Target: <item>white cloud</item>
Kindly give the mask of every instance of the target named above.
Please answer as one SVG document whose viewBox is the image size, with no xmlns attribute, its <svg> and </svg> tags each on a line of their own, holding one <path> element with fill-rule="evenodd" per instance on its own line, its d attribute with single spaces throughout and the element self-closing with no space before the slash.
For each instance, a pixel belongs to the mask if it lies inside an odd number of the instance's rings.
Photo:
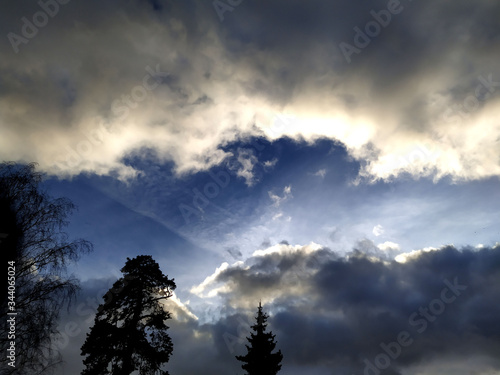
<svg viewBox="0 0 500 375">
<path fill-rule="evenodd" d="M 279 279 L 280 287 L 271 289 L 261 296 L 263 303 L 267 303 L 277 298 L 293 295 L 301 298 L 306 294 L 310 294 L 312 299 L 313 293 L 305 293 L 311 286 L 305 281 L 317 272 L 321 262 L 317 256 L 324 247 L 311 241 L 310 245 L 291 245 L 283 243 L 254 251 L 244 262 L 238 262 L 230 266 L 226 263 L 222 264 L 213 274 L 209 276 L 200 284 L 191 288 L 191 292 L 203 298 L 213 298 L 222 295 L 229 300 L 229 304 L 233 307 L 250 307 L 254 305 L 253 299 L 248 297 L 254 293 L 261 294 L 256 290 L 247 290 L 245 286 L 248 279 L 266 277 Z M 290 259 L 290 266 L 283 270 L 279 267 L 280 259 Z M 228 275 L 221 279 L 222 274 Z"/>
<path fill-rule="evenodd" d="M 254 136 L 266 136 L 270 141 L 283 137 L 313 142 L 324 137 L 341 142 L 353 158 L 362 162 L 361 177 L 371 180 L 394 178 L 405 172 L 417 177 L 429 176 L 435 179 L 450 176 L 456 181 L 500 176 L 500 123 L 498 45 L 481 54 L 474 45 L 451 40 L 436 48 L 439 37 L 429 45 L 439 51 L 430 64 L 416 61 L 413 69 L 391 76 L 390 90 L 375 69 L 345 71 L 334 68 L 342 57 L 318 54 L 313 45 L 302 45 L 304 56 L 314 56 L 315 69 L 306 68 L 301 58 L 291 61 L 289 52 L 239 45 L 244 52 L 240 57 L 229 51 L 216 28 L 215 20 L 205 16 L 203 7 L 195 8 L 190 16 L 196 19 L 194 31 L 191 20 L 183 19 L 182 13 L 155 18 L 138 4 L 129 13 L 95 9 L 85 3 L 66 7 L 30 44 L 24 45 L 21 60 L 6 42 L 1 46 L 3 79 L 0 100 L 0 158 L 7 160 L 37 161 L 42 170 L 65 177 L 87 172 L 127 179 L 139 173 L 123 161 L 125 157 L 142 149 L 150 149 L 159 162 L 172 161 L 177 174 L 201 171 L 218 164 L 231 155 L 221 149 L 228 143 Z M 256 160 L 235 155 L 241 165 L 238 174 L 250 185 L 254 183 L 253 170 Z M 291 91 L 272 70 L 276 66 L 287 66 L 292 76 L 300 77 Z M 428 14 L 415 11 L 413 22 L 434 24 L 433 35 L 447 35 Z M 432 17 L 439 17 L 449 5 L 438 3 Z M 450 56 L 462 65 L 450 69 Z M 258 89 L 264 83 L 276 91 Z M 71 54 L 66 53 L 75 45 L 80 47 Z M 477 87 L 488 96 L 477 96 Z M 79 23 L 67 23 L 68 19 L 79 19 Z"/>
<path fill-rule="evenodd" d="M 190 290 L 191 293 L 201 296 L 204 290 L 211 285 L 212 285 L 219 275 L 229 267 L 229 263 L 225 262 L 223 263 L 222 263 L 220 267 L 216 268 L 215 272 L 211 275 L 207 276 L 204 281 L 200 284 L 196 286 L 193 286 Z"/>
<path fill-rule="evenodd" d="M 412 251 L 400 254 L 395 257 L 395 260 L 400 263 L 404 263 L 411 259 L 413 259 L 417 258 L 422 254 L 426 252 L 435 251 L 439 250 L 439 248 L 429 247 L 417 250 L 412 250 Z"/>
<path fill-rule="evenodd" d="M 275 194 L 271 191 L 268 191 L 268 194 L 271 199 L 274 203 L 272 204 L 276 207 L 279 207 L 282 203 L 293 197 L 291 193 L 291 185 L 287 185 L 283 190 L 283 196 L 279 196 Z"/>
<path fill-rule="evenodd" d="M 274 221 L 278 219 L 284 215 L 282 214 L 284 213 L 280 212 L 278 213 L 272 217 L 273 222 Z"/>
<path fill-rule="evenodd" d="M 241 167 L 237 171 L 237 176 L 241 177 L 245 179 L 246 185 L 251 186 L 255 183 L 255 179 L 253 173 L 253 169 L 255 165 L 258 161 L 257 157 L 255 157 L 251 151 L 244 149 L 240 149 L 238 152 L 237 160 Z"/>
<path fill-rule="evenodd" d="M 325 169 L 321 169 L 314 173 L 315 176 L 320 176 L 318 177 L 324 178 L 327 172 L 327 170 Z"/>
<path fill-rule="evenodd" d="M 249 134 L 259 110 L 254 107 L 260 101 L 247 97 L 245 91 L 226 68 L 231 65 L 220 42 L 208 32 L 196 47 L 185 42 L 187 30 L 183 21 L 176 18 L 153 20 L 142 9 L 132 14 L 95 20 L 93 13 L 86 9 L 77 16 L 82 22 L 78 29 L 64 27 L 65 33 L 58 33 L 56 45 L 49 29 L 35 39 L 39 48 L 25 48 L 22 61 L 9 51 L 2 51 L 4 68 L 8 66 L 14 76 L 19 75 L 30 81 L 30 91 L 13 79 L 3 81 L 4 89 L 10 94 L 0 96 L 0 158 L 10 160 L 38 161 L 41 169 L 60 176 L 72 176 L 82 172 L 91 172 L 103 175 L 113 174 L 122 179 L 134 177 L 138 173 L 123 162 L 123 158 L 139 149 L 150 148 L 159 162 L 172 161 L 177 174 L 200 171 L 221 163 L 229 154 L 221 150 L 220 146 Z M 237 160 L 242 164 L 238 173 L 248 184 L 252 183 L 252 169 L 255 160 L 240 154 Z M 84 38 L 71 58 L 66 52 L 75 41 Z M 74 95 L 73 102 L 66 107 L 60 104 L 61 96 Z M 72 86 L 75 94 L 68 93 L 62 84 Z M 249 78 L 248 73 L 240 70 L 239 75 L 244 80 Z M 265 111 L 272 110 L 263 102 L 259 106 Z M 60 14 L 52 23 L 64 22 Z M 44 61 L 45 68 L 39 67 L 35 61 Z M 65 15 L 72 17 L 70 12 L 72 8 L 66 8 Z M 210 73 L 210 79 L 203 78 L 205 73 Z M 113 45 L 112 53 L 108 45 Z"/>
<path fill-rule="evenodd" d="M 274 167 L 278 161 L 278 159 L 276 158 L 271 159 L 273 160 L 268 160 L 263 163 L 263 166 L 268 169 L 270 169 Z"/>
<path fill-rule="evenodd" d="M 383 243 L 376 246 L 381 250 L 384 251 L 388 252 L 386 251 L 400 250 L 400 248 L 399 244 L 393 242 L 387 241 Z"/>
<path fill-rule="evenodd" d="M 308 245 L 303 246 L 301 245 L 295 245 L 295 246 L 283 244 L 278 244 L 265 249 L 260 249 L 255 251 L 252 255 L 254 257 L 260 257 L 272 254 L 282 254 L 280 255 L 286 254 L 301 253 L 309 255 L 322 249 L 323 247 L 316 243 L 312 242 Z"/>
<path fill-rule="evenodd" d="M 167 307 L 168 311 L 169 311 L 173 314 L 175 319 L 180 321 L 188 319 L 198 320 L 198 317 L 191 311 L 187 305 L 189 303 L 183 303 L 174 292 L 171 297 L 164 302 Z"/>
<path fill-rule="evenodd" d="M 374 227 L 372 231 L 374 235 L 378 237 L 379 236 L 383 234 L 385 232 L 383 226 L 379 224 Z"/>
</svg>

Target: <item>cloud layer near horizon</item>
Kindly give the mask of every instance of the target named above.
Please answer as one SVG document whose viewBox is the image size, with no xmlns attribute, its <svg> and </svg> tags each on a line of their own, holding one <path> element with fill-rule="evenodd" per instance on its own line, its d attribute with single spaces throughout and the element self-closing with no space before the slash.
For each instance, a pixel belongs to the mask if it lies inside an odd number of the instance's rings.
<svg viewBox="0 0 500 375">
<path fill-rule="evenodd" d="M 394 374 L 415 374 L 425 368 L 427 372 L 466 374 L 485 374 L 500 369 L 498 358 L 500 332 L 498 300 L 500 296 L 500 247 L 458 250 L 452 246 L 412 254 L 405 262 L 396 262 L 386 248 L 364 243 L 345 256 L 340 256 L 331 250 L 316 244 L 301 246 L 282 243 L 257 251 L 245 261 L 223 266 L 192 291 L 203 296 L 207 302 L 218 296 L 220 301 L 202 307 L 200 312 L 212 311 L 212 319 L 200 321 L 193 315 L 197 309 L 176 299 L 167 305 L 174 317 L 170 325 L 174 344 L 174 354 L 167 368 L 173 373 L 193 373 L 202 370 L 188 358 L 199 358 L 206 374 L 231 374 L 239 368 L 234 356 L 244 352 L 244 345 L 259 299 L 271 316 L 269 324 L 284 355 L 284 371 L 297 375 L 310 367 L 313 374 L 346 373 L 363 373 L 369 361 L 373 366 L 385 363 L 379 354 L 386 355 L 390 362 L 384 372 Z M 89 281 L 84 284 L 84 295 L 65 321 L 75 321 L 81 332 L 68 340 L 65 350 L 69 363 L 82 361 L 77 355 L 71 354 L 84 338 L 83 334 L 92 320 L 95 302 L 106 289 L 105 280 Z M 398 348 L 393 342 L 404 342 Z M 215 293 L 203 295 L 212 289 Z"/>
<path fill-rule="evenodd" d="M 500 327 L 497 318 L 499 312 L 495 301 L 500 297 L 499 280 L 500 255 L 499 247 L 479 249 L 466 248 L 461 250 L 448 246 L 437 249 L 414 252 L 402 262 L 393 261 L 393 254 L 372 244 L 370 252 L 367 244 L 344 257 L 318 245 L 294 246 L 283 243 L 264 250 L 256 251 L 251 259 L 218 270 L 204 285 L 204 289 L 215 289 L 217 293 L 235 313 L 217 323 L 235 334 L 242 327 L 237 318 L 255 309 L 255 305 L 260 299 L 273 316 L 271 322 L 289 366 L 311 366 L 340 369 L 347 373 L 362 373 L 368 361 L 375 365 L 384 363 L 379 354 L 389 355 L 390 364 L 385 368 L 378 368 L 394 374 L 411 373 L 423 362 L 431 368 L 447 361 L 460 361 L 463 355 L 472 361 L 463 369 L 480 373 L 500 366 L 495 354 L 499 348 Z M 399 340 L 407 345 L 392 346 L 390 353 L 383 348 Z M 477 359 L 481 364 L 475 369 L 471 368 Z"/>
<path fill-rule="evenodd" d="M 129 178 L 140 172 L 125 161 L 132 155 L 172 163 L 177 174 L 205 170 L 232 157 L 240 166 L 239 175 L 251 184 L 253 159 L 222 150 L 227 143 L 253 136 L 264 136 L 271 140 L 286 136 L 311 142 L 324 136 L 343 143 L 352 157 L 361 162 L 360 176 L 370 179 L 389 179 L 405 171 L 416 177 L 426 176 L 468 180 L 500 175 L 500 95 L 499 46 L 498 39 L 500 4 L 492 1 L 416 2 L 403 1 L 375 36 L 361 49 L 355 42 L 356 26 L 362 30 L 374 20 L 373 11 L 387 15 L 387 2 L 309 2 L 276 0 L 263 7 L 253 2 L 243 2 L 225 15 L 222 23 L 210 3 L 171 0 L 160 3 L 143 1 L 70 2 L 59 6 L 58 12 L 25 43 L 16 44 L 4 37 L 1 43 L 0 128 L 0 159 L 37 161 L 43 170 L 65 178 L 85 172 Z M 17 2 L 1 13 L 2 33 L 22 36 L 23 18 L 32 20 L 40 5 Z M 338 45 L 344 41 L 360 51 L 349 56 L 349 64 Z"/>
</svg>

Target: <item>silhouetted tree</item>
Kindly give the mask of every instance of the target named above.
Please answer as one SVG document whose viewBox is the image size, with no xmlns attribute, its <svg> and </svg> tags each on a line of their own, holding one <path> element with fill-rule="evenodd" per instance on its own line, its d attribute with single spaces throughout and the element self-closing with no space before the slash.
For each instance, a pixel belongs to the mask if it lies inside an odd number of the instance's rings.
<svg viewBox="0 0 500 375">
<path fill-rule="evenodd" d="M 168 361 L 173 349 L 173 345 L 167 331 L 168 327 L 164 322 L 172 317 L 161 302 L 171 297 L 176 286 L 173 280 L 162 274 L 158 264 L 150 256 L 142 255 L 132 259 L 127 258 L 127 262 L 121 270 L 124 276 L 116 281 L 113 286 L 104 296 L 104 303 L 99 306 L 93 326 L 82 348 L 82 355 L 87 356 L 84 360 L 85 368 L 81 375 L 128 375 L 137 369 L 141 375 L 168 374 L 167 370 L 162 370 L 161 366 Z"/>
<path fill-rule="evenodd" d="M 252 326 L 251 327 L 254 333 L 250 333 L 250 337 L 246 337 L 250 344 L 251 345 L 246 345 L 247 353 L 245 356 L 235 356 L 240 361 L 245 363 L 241 366 L 247 373 L 247 375 L 276 375 L 281 368 L 281 362 L 283 357 L 280 350 L 274 353 L 272 353 L 276 346 L 275 337 L 271 332 L 266 332 L 268 315 L 263 312 L 261 304 L 260 302 L 256 318 L 257 323 Z"/>
<path fill-rule="evenodd" d="M 61 308 L 69 305 L 78 288 L 78 281 L 65 273 L 69 262 L 76 261 L 81 253 L 91 251 L 92 245 L 85 240 L 68 241 L 67 235 L 62 230 L 68 223 L 67 218 L 75 206 L 67 199 L 53 199 L 40 189 L 42 174 L 35 171 L 35 164 L 23 165 L 0 163 L 0 251 L 7 260 L 10 268 L 4 262 L 2 269 L 4 273 L 9 271 L 8 287 L 2 288 L 0 318 L 0 350 L 2 354 L 0 361 L 0 374 L 9 374 L 21 371 L 25 374 L 38 374 L 47 372 L 60 361 L 54 350 L 53 340 L 57 338 L 57 323 Z M 6 355 L 11 341 L 15 342 L 15 364 Z M 13 318 L 15 323 L 15 341 L 9 333 L 10 325 L 5 322 Z"/>
</svg>

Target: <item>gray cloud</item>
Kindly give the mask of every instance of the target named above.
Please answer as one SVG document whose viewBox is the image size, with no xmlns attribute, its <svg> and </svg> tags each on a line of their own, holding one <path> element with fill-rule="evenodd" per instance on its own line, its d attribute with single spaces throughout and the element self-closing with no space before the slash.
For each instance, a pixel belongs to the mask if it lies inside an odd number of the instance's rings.
<svg viewBox="0 0 500 375">
<path fill-rule="evenodd" d="M 441 365 L 437 358 L 452 358 L 459 362 L 463 356 L 473 361 L 481 357 L 490 358 L 489 365 L 497 369 L 500 365 L 495 357 L 499 347 L 500 332 L 496 317 L 500 311 L 495 307 L 500 291 L 498 286 L 499 247 L 478 249 L 466 248 L 458 250 L 451 246 L 420 253 L 402 263 L 375 258 L 357 250 L 342 259 L 326 248 L 307 253 L 306 247 L 294 247 L 282 244 L 262 252 L 243 264 L 239 263 L 221 271 L 213 281 L 219 293 L 235 311 L 230 320 L 224 321 L 228 331 L 236 336 L 238 326 L 234 323 L 243 311 L 252 311 L 252 304 L 261 299 L 274 314 L 271 322 L 289 367 L 315 365 L 359 373 L 364 373 L 366 359 L 373 365 L 385 366 L 383 355 L 390 360 L 386 373 L 399 373 L 414 370 L 422 361 L 437 366 Z M 486 371 L 486 367 L 475 369 Z"/>
<path fill-rule="evenodd" d="M 217 306 L 207 298 L 205 307 L 192 308 L 180 301 L 170 301 L 166 308 L 173 313 L 169 331 L 174 343 L 174 352 L 168 367 L 170 372 L 220 374 L 233 374 L 240 367 L 233 355 L 242 354 L 258 301 L 262 300 L 266 310 L 271 314 L 270 326 L 284 355 L 284 370 L 295 373 L 308 369 L 316 374 L 330 373 L 363 374 L 368 360 L 373 366 L 384 364 L 384 355 L 391 363 L 383 373 L 415 373 L 424 366 L 429 371 L 454 368 L 451 363 L 464 363 L 455 373 L 468 375 L 472 369 L 479 374 L 500 369 L 497 355 L 500 343 L 499 309 L 497 302 L 500 296 L 499 279 L 500 256 L 499 247 L 477 249 L 471 248 L 457 249 L 449 245 L 432 251 L 424 251 L 407 258 L 404 263 L 377 258 L 374 249 L 371 255 L 355 250 L 344 258 L 318 245 L 294 246 L 283 243 L 256 252 L 249 260 L 220 268 L 196 293 L 216 288 L 220 299 Z M 63 335 L 59 345 L 66 364 L 58 370 L 60 374 L 72 372 L 82 367 L 79 350 L 91 325 L 97 305 L 114 281 L 110 279 L 84 281 L 82 294 L 59 324 Z M 198 310 L 206 318 L 197 321 Z M 384 259 L 385 254 L 382 250 L 377 254 Z"/>
<path fill-rule="evenodd" d="M 364 31 L 387 11 L 388 2 L 304 2 L 276 0 L 263 6 L 254 2 L 242 3 L 220 21 L 211 3 L 172 0 L 161 3 L 133 1 L 126 4 L 110 1 L 60 4 L 57 12 L 16 50 L 7 37 L 0 43 L 2 78 L 0 88 L 1 158 L 39 162 L 42 169 L 61 176 L 70 176 L 85 171 L 127 179 L 140 172 L 123 162 L 126 156 L 141 149 L 150 149 L 159 161 L 172 163 L 178 174 L 206 169 L 236 155 L 223 151 L 224 144 L 253 135 L 266 135 L 270 140 L 285 136 L 312 141 L 324 136 L 344 143 L 351 155 L 363 163 L 362 177 L 390 179 L 406 171 L 415 176 L 451 177 L 455 179 L 474 179 L 500 175 L 499 130 L 497 126 L 500 73 L 497 62 L 499 54 L 497 36 L 499 5 L 492 1 L 418 2 L 402 1 L 387 23 L 362 47 L 347 62 L 338 44 L 343 42 L 355 45 L 356 27 Z M 1 12 L 2 32 L 23 35 L 23 16 L 29 21 L 42 10 L 36 3 L 17 2 Z M 251 165 L 242 166 L 240 177 L 253 182 Z M 276 128 L 276 116 L 285 114 L 294 120 Z"/>
</svg>

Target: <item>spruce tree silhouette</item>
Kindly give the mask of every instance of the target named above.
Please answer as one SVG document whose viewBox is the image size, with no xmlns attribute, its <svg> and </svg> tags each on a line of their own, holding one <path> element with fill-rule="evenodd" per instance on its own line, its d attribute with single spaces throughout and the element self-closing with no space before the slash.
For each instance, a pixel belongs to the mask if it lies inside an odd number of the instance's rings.
<svg viewBox="0 0 500 375">
<path fill-rule="evenodd" d="M 250 328 L 256 333 L 250 333 L 250 337 L 246 337 L 250 344 L 251 345 L 246 345 L 247 353 L 245 356 L 236 356 L 236 359 L 245 363 L 241 366 L 247 373 L 247 375 L 276 375 L 281 368 L 281 362 L 283 357 L 279 349 L 276 353 L 272 353 L 276 346 L 275 337 L 271 332 L 266 332 L 268 315 L 263 312 L 260 301 L 256 318 L 257 323 Z"/>
<path fill-rule="evenodd" d="M 172 317 L 160 302 L 171 297 L 176 286 L 173 279 L 170 279 L 162 273 L 157 263 L 149 255 L 142 255 L 132 259 L 127 258 L 127 262 L 121 270 L 124 276 L 116 281 L 113 286 L 104 296 L 105 303 L 99 306 L 94 325 L 82 347 L 82 355 L 87 356 L 83 362 L 86 367 L 81 375 L 127 375 L 137 370 L 142 375 L 168 374 L 167 370 L 162 370 L 162 365 L 168 361 L 173 349 L 172 341 L 167 333 L 168 327 L 164 321 Z"/>
</svg>

